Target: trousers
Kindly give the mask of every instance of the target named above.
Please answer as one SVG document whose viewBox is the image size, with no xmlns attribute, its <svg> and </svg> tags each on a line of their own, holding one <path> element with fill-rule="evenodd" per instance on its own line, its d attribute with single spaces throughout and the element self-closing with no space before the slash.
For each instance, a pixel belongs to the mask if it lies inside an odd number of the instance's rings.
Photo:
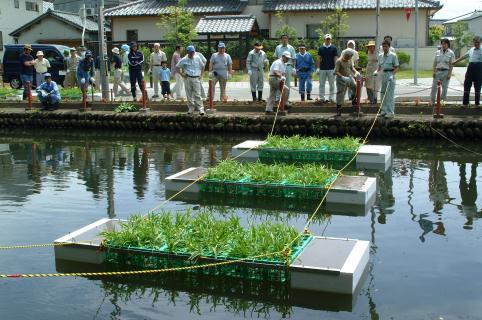
<svg viewBox="0 0 482 320">
<path fill-rule="evenodd" d="M 392 76 L 394 72 L 382 72 L 381 75 L 382 79 L 381 80 L 381 98 L 383 102 L 381 108 L 381 112 L 390 115 L 394 115 L 395 97 L 395 78 L 393 78 L 393 81 L 389 81 L 390 76 Z"/>
<path fill-rule="evenodd" d="M 40 96 L 38 97 L 42 105 L 42 106 L 46 107 L 50 106 L 54 106 L 58 105 L 60 101 L 57 96 L 51 95 L 47 96 Z"/>
<path fill-rule="evenodd" d="M 263 90 L 264 82 L 264 73 L 258 69 L 251 69 L 250 82 L 250 86 L 251 92 L 261 91 Z"/>
<path fill-rule="evenodd" d="M 449 71 L 447 70 L 437 70 L 433 79 L 432 87 L 431 92 L 431 102 L 434 103 L 436 102 L 437 84 L 438 80 L 442 81 L 441 82 L 441 100 L 446 100 L 447 95 L 447 91 L 449 83 L 448 76 Z"/>
<path fill-rule="evenodd" d="M 115 97 L 116 95 L 117 97 L 119 85 L 120 86 L 122 92 L 128 93 L 129 91 L 127 87 L 122 80 L 122 76 L 123 74 L 121 69 L 115 69 L 114 71 L 113 86 L 113 90 Z"/>
<path fill-rule="evenodd" d="M 469 102 L 470 92 L 473 82 L 475 94 L 475 105 L 480 106 L 480 96 L 482 81 L 482 63 L 469 63 L 466 73 L 464 83 L 464 87 L 463 104 L 468 106 Z"/>
<path fill-rule="evenodd" d="M 182 91 L 184 87 L 184 82 L 181 75 L 177 72 L 175 74 L 175 78 L 176 82 L 172 89 L 172 92 L 175 92 L 176 96 L 176 99 L 181 99 L 182 97 Z"/>
<path fill-rule="evenodd" d="M 135 69 L 129 68 L 129 74 L 131 89 L 131 93 L 133 98 L 135 99 L 136 97 L 136 81 L 141 91 L 142 89 L 142 80 L 143 82 L 142 70 L 140 69 Z"/>
<path fill-rule="evenodd" d="M 319 88 L 320 100 L 325 100 L 325 85 L 327 80 L 328 80 L 330 92 L 329 99 L 334 100 L 335 94 L 335 79 L 334 70 L 320 70 L 319 76 L 320 78 L 319 84 Z"/>
<path fill-rule="evenodd" d="M 64 81 L 64 87 L 66 88 L 70 88 L 78 86 L 76 75 L 76 72 L 74 71 L 69 71 L 71 70 L 67 71 Z"/>
<path fill-rule="evenodd" d="M 227 79 L 226 79 L 223 77 L 217 76 L 212 79 L 212 93 L 213 99 L 214 101 L 215 92 L 215 88 L 217 83 L 219 82 L 220 90 L 220 101 L 224 101 L 223 100 L 226 95 L 226 89 Z"/>
<path fill-rule="evenodd" d="M 199 78 L 186 77 L 184 80 L 184 84 L 186 92 L 188 108 L 188 113 L 193 113 L 195 109 L 198 109 L 200 113 L 204 113 L 204 109 L 203 104 L 201 98 L 201 82 Z"/>
<path fill-rule="evenodd" d="M 279 101 L 278 98 L 281 94 L 280 85 L 280 79 L 276 77 L 270 77 L 269 79 L 270 93 L 267 102 L 266 107 L 266 111 L 270 111 L 271 112 L 274 110 L 276 101 Z M 289 89 L 287 85 L 284 86 L 283 95 L 283 99 L 286 103 L 287 102 L 289 95 L 288 96 Z"/>
<path fill-rule="evenodd" d="M 310 93 L 312 90 L 312 78 L 311 73 L 307 72 L 300 72 L 298 73 L 299 81 L 299 90 L 302 95 L 306 92 Z"/>
<path fill-rule="evenodd" d="M 349 77 L 350 81 L 346 82 L 342 77 L 337 76 L 336 79 L 337 91 L 336 98 L 336 102 L 337 106 L 342 106 L 344 103 L 346 93 L 348 89 L 356 91 L 356 84 L 353 78 Z"/>
<path fill-rule="evenodd" d="M 153 66 L 152 69 L 152 80 L 154 88 L 154 95 L 158 95 L 159 91 L 160 74 L 159 74 L 161 67 L 159 66 Z"/>
</svg>

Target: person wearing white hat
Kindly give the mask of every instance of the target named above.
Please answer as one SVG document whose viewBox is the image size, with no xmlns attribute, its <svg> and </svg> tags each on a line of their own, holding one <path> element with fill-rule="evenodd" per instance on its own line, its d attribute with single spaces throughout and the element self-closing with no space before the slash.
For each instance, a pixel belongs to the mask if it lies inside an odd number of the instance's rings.
<svg viewBox="0 0 482 320">
<path fill-rule="evenodd" d="M 281 96 L 280 83 L 282 81 L 286 81 L 286 66 L 288 62 L 292 59 L 291 52 L 285 51 L 280 58 L 274 61 L 270 67 L 269 76 L 270 94 L 267 101 L 266 108 L 266 114 L 272 114 L 277 101 L 280 101 L 276 99 Z M 287 102 L 289 88 L 284 84 L 283 95 L 283 101 Z"/>
<path fill-rule="evenodd" d="M 353 40 L 349 40 L 347 43 L 347 47 L 346 49 L 342 51 L 340 56 L 342 57 L 346 50 L 351 50 L 351 52 L 353 53 L 352 60 L 351 58 L 354 68 L 358 70 L 359 55 L 357 51 L 355 50 L 356 46 L 355 41 Z M 349 93 L 350 97 L 351 97 L 356 94 L 350 87 L 349 89 Z M 353 100 L 353 103 L 356 103 L 356 100 Z M 361 81 L 361 76 L 360 79 Z"/>
<path fill-rule="evenodd" d="M 326 34 L 324 37 L 324 43 L 320 46 L 318 50 L 317 61 L 317 72 L 320 78 L 319 85 L 319 89 L 320 101 L 325 102 L 334 101 L 335 93 L 335 78 L 334 74 L 335 64 L 338 57 L 338 52 L 336 47 L 331 43 L 332 39 L 331 34 Z M 329 100 L 325 98 L 325 84 L 328 79 L 330 91 Z"/>
<path fill-rule="evenodd" d="M 45 82 L 44 82 L 37 86 L 37 96 L 40 101 L 42 105 L 44 110 L 53 110 L 57 109 L 59 103 L 61 98 L 59 89 L 56 83 L 52 81 L 50 73 L 44 73 Z"/>
<path fill-rule="evenodd" d="M 153 94 L 152 99 L 159 98 L 158 92 L 159 93 L 160 72 L 162 61 L 167 61 L 167 57 L 165 53 L 161 50 L 160 49 L 160 44 L 155 42 L 154 47 L 154 51 L 151 53 L 149 63 L 149 71 L 151 74 L 152 80 L 154 87 L 154 96 Z"/>
<path fill-rule="evenodd" d="M 293 69 L 295 69 L 296 65 L 296 52 L 293 46 L 292 46 L 287 42 L 289 42 L 289 38 L 287 34 L 283 34 L 281 37 L 281 44 L 278 45 L 275 50 L 275 55 L 274 53 L 275 58 L 279 59 L 281 58 L 283 53 L 287 51 L 288 52 L 289 52 L 291 57 L 288 61 L 286 65 L 286 85 L 289 89 L 291 87 L 291 77 Z M 289 90 L 288 91 L 288 98 L 289 96 Z"/>
<path fill-rule="evenodd" d="M 354 67 L 352 59 L 354 55 L 354 50 L 348 49 L 344 50 L 340 58 L 336 60 L 335 67 L 336 80 L 337 88 L 336 103 L 337 107 L 337 111 L 336 116 L 341 116 L 341 110 L 344 103 L 346 92 L 348 88 L 350 91 L 350 98 L 352 101 L 356 101 L 356 87 L 355 78 L 359 77 L 360 75 Z"/>
<path fill-rule="evenodd" d="M 43 74 L 46 73 L 51 66 L 49 61 L 46 59 L 44 59 L 44 55 L 42 51 L 38 51 L 36 54 L 36 58 L 34 62 L 34 67 L 36 71 L 36 85 L 39 86 L 43 81 Z"/>
<path fill-rule="evenodd" d="M 123 76 L 122 63 L 122 59 L 120 55 L 120 52 L 119 48 L 115 47 L 112 49 L 113 57 L 114 78 L 113 81 L 113 91 L 116 98 L 118 95 L 118 88 L 120 85 L 121 91 L 121 95 L 129 95 L 129 90 L 122 80 Z"/>
</svg>

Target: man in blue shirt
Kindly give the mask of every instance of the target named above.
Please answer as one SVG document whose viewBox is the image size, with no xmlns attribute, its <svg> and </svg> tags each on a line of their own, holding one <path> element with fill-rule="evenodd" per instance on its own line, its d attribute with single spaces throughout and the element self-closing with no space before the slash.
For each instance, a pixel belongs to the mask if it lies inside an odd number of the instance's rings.
<svg viewBox="0 0 482 320">
<path fill-rule="evenodd" d="M 306 51 L 306 47 L 303 43 L 298 46 L 300 52 L 296 54 L 296 68 L 297 74 L 299 78 L 299 89 L 301 97 L 301 101 L 305 101 L 305 91 L 307 95 L 307 100 L 312 100 L 311 96 L 312 86 L 312 74 L 315 70 L 313 57 Z"/>
<path fill-rule="evenodd" d="M 469 103 L 470 90 L 473 82 L 475 93 L 475 105 L 480 108 L 480 97 L 482 82 L 482 49 L 480 48 L 481 42 L 481 36 L 476 36 L 473 40 L 474 47 L 473 47 L 464 55 L 460 57 L 460 58 L 453 62 L 453 66 L 460 61 L 469 58 L 469 64 L 466 73 L 464 82 L 464 86 L 463 105 L 468 107 Z"/>
<path fill-rule="evenodd" d="M 198 109 L 201 116 L 205 114 L 202 100 L 201 99 L 201 78 L 205 68 L 205 60 L 202 59 L 200 55 L 196 55 L 195 47 L 193 45 L 189 45 L 186 49 L 187 55 L 178 62 L 176 66 L 176 71 L 184 78 L 184 82 L 188 106 L 188 115 L 192 115 L 195 108 Z"/>
<path fill-rule="evenodd" d="M 56 82 L 52 81 L 50 73 L 45 73 L 44 76 L 45 81 L 37 87 L 37 96 L 43 106 L 43 110 L 53 110 L 57 109 L 60 101 L 60 93 Z"/>
<path fill-rule="evenodd" d="M 318 50 L 317 63 L 317 72 L 320 78 L 319 87 L 320 101 L 328 102 L 329 100 L 325 98 L 325 89 L 326 79 L 329 83 L 330 93 L 329 97 L 330 101 L 334 102 L 335 92 L 335 77 L 334 75 L 335 63 L 338 57 L 337 49 L 331 42 L 332 38 L 330 34 L 326 34 L 324 38 L 325 39 L 324 44 L 321 45 Z"/>
<path fill-rule="evenodd" d="M 31 55 L 32 49 L 31 45 L 27 44 L 24 47 L 24 51 L 19 57 L 21 67 L 21 71 L 20 76 L 24 90 L 23 91 L 23 100 L 26 100 L 27 96 L 28 81 L 32 86 L 33 79 L 34 65 L 34 59 Z"/>
<path fill-rule="evenodd" d="M 85 90 L 87 90 L 89 83 L 92 82 L 92 86 L 94 87 L 93 77 L 94 75 L 94 69 L 93 56 L 91 50 L 86 50 L 84 58 L 79 61 L 77 69 L 77 77 L 81 90 L 85 85 Z"/>
<path fill-rule="evenodd" d="M 128 55 L 129 73 L 130 82 L 131 86 L 131 93 L 134 101 L 136 101 L 136 80 L 141 90 L 142 90 L 143 75 L 142 74 L 142 67 L 144 63 L 144 57 L 142 52 L 138 51 L 138 47 L 136 42 L 132 42 L 130 45 L 130 51 Z"/>
</svg>

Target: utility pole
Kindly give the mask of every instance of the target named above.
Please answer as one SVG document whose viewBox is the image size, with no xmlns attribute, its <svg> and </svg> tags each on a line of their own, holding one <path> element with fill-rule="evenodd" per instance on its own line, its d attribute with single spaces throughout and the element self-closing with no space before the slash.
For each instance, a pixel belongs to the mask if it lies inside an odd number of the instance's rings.
<svg viewBox="0 0 482 320">
<path fill-rule="evenodd" d="M 107 65 L 108 61 L 107 48 L 106 38 L 104 24 L 104 0 L 98 0 L 99 5 L 98 6 L 98 29 L 99 49 L 101 81 L 102 99 L 105 101 L 109 101 L 109 90 L 108 73 L 107 75 L 108 70 Z"/>
<path fill-rule="evenodd" d="M 375 52 L 378 52 L 380 45 L 380 36 L 379 31 L 380 13 L 380 0 L 377 0 L 376 5 L 376 34 L 375 38 L 376 46 Z"/>
<path fill-rule="evenodd" d="M 415 34 L 414 55 L 414 85 L 418 85 L 418 56 L 419 38 L 418 34 L 419 16 L 419 0 L 415 0 Z"/>
</svg>

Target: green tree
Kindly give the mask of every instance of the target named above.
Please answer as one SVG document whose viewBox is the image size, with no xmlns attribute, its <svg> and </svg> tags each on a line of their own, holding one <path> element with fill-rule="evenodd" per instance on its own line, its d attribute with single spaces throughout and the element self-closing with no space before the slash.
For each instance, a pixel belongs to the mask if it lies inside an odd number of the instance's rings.
<svg viewBox="0 0 482 320">
<path fill-rule="evenodd" d="M 466 24 L 462 21 L 461 21 L 454 23 L 452 26 L 452 35 L 454 38 L 455 50 L 457 55 L 459 55 L 462 48 L 467 47 L 469 46 L 474 36 L 473 32 L 468 31 Z"/>
<path fill-rule="evenodd" d="M 429 28 L 429 41 L 430 45 L 437 45 L 441 39 L 444 33 L 444 27 L 440 25 L 434 25 Z"/>
<path fill-rule="evenodd" d="M 157 26 L 166 30 L 164 34 L 164 38 L 171 46 L 175 46 L 177 44 L 186 46 L 192 43 L 192 40 L 196 39 L 198 35 L 195 29 L 193 13 L 186 9 L 187 0 L 179 0 L 177 6 L 170 6 L 167 8 L 168 14 L 160 14 L 160 21 Z"/>
<path fill-rule="evenodd" d="M 349 15 L 339 7 L 337 7 L 334 13 L 328 16 L 321 21 L 321 27 L 315 31 L 318 33 L 320 43 L 324 42 L 324 35 L 327 33 L 331 34 L 333 43 L 335 43 L 339 46 L 338 40 L 343 37 L 349 28 L 348 21 Z"/>
<path fill-rule="evenodd" d="M 275 34 L 278 39 L 283 35 L 288 35 L 290 42 L 291 45 L 296 46 L 297 44 L 297 30 L 287 24 L 284 18 L 284 16 L 282 12 L 278 11 L 275 15 L 278 21 L 278 25 L 279 27 Z"/>
</svg>

